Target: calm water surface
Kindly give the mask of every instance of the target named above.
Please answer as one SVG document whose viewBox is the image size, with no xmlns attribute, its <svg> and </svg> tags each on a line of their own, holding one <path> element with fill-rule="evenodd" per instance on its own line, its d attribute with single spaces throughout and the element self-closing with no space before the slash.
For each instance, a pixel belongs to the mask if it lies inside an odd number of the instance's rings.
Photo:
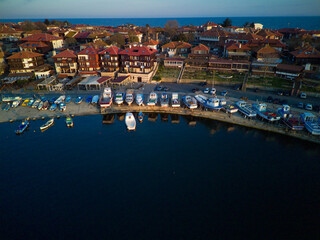
<svg viewBox="0 0 320 240">
<path fill-rule="evenodd" d="M 114 124 L 102 124 L 102 115 L 74 117 L 75 128 L 70 129 L 66 128 L 64 119 L 58 119 L 53 127 L 42 133 L 38 129 L 45 121 L 32 121 L 29 130 L 19 137 L 13 133 L 19 123 L 0 123 L 0 233 L 1 239 L 319 239 L 320 211 L 320 153 L 319 146 L 282 136 L 207 120 L 197 120 L 196 126 L 190 126 L 187 119 L 180 117 L 180 123 L 176 124 L 158 119 L 154 123 L 145 119 L 142 124 L 138 124 L 136 132 L 127 132 L 123 121 L 115 120 Z"/>
</svg>

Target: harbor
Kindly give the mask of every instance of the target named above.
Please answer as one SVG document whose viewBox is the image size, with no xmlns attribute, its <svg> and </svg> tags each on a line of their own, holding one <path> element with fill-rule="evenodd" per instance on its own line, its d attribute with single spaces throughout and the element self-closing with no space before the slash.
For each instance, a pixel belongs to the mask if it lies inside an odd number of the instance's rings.
<svg viewBox="0 0 320 240">
<path fill-rule="evenodd" d="M 11 122 L 22 121 L 26 119 L 30 121 L 39 119 L 46 120 L 53 118 L 66 118 L 72 116 L 94 115 L 101 114 L 105 115 L 112 114 L 125 114 L 130 112 L 135 114 L 138 119 L 138 113 L 147 113 L 164 114 L 190 116 L 194 117 L 210 119 L 251 128 L 277 133 L 296 138 L 320 144 L 319 136 L 310 134 L 306 131 L 296 131 L 292 130 L 286 125 L 279 121 L 275 122 L 262 121 L 257 118 L 247 117 L 239 112 L 233 113 L 221 110 L 215 111 L 208 110 L 208 106 L 200 105 L 200 97 L 209 100 L 204 95 L 186 93 L 179 93 L 178 96 L 181 100 L 181 104 L 176 105 L 168 104 L 164 106 L 161 101 L 152 105 L 149 105 L 148 96 L 152 96 L 153 92 L 148 94 L 135 93 L 131 90 L 130 103 L 125 103 L 129 99 L 123 97 L 123 101 L 120 105 L 112 101 L 112 93 L 110 92 L 109 100 L 103 102 L 103 107 L 99 106 L 96 100 L 92 103 L 87 101 L 92 100 L 92 96 L 81 97 L 81 101 L 79 104 L 79 97 L 73 96 L 72 102 L 70 95 L 68 104 L 64 104 L 64 110 L 51 110 L 41 111 L 36 108 L 24 106 L 14 107 L 6 111 L 4 110 L 0 112 L 0 122 Z M 194 99 L 196 104 L 195 107 L 188 108 L 182 101 L 184 95 Z M 228 97 L 228 106 L 232 107 L 244 101 L 239 101 L 240 99 Z M 171 95 L 175 98 L 177 93 L 171 93 L 158 93 L 158 97 L 164 95 L 168 100 Z M 133 101 L 133 95 L 146 99 L 138 104 Z M 282 106 L 280 105 L 273 105 L 274 112 Z M 257 104 L 253 101 L 246 101 L 250 104 Z M 114 94 L 115 99 L 120 94 Z M 199 107 L 197 107 L 197 103 L 196 99 L 198 99 Z M 59 97 L 56 97 L 56 101 L 59 101 Z M 195 98 L 191 96 L 196 95 Z"/>
</svg>

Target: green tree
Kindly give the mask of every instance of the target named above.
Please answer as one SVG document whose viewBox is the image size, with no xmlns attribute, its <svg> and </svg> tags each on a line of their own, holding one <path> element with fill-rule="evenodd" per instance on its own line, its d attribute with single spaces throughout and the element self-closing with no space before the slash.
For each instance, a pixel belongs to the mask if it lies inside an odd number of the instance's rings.
<svg viewBox="0 0 320 240">
<path fill-rule="evenodd" d="M 125 45 L 125 38 L 122 34 L 118 33 L 117 33 L 113 35 L 107 40 L 107 43 L 111 45 L 112 44 L 116 44 L 121 47 Z"/>
<path fill-rule="evenodd" d="M 164 30 L 165 34 L 171 38 L 175 35 L 176 35 L 176 32 L 179 26 L 179 24 L 177 20 L 168 20 L 165 25 L 164 28 Z"/>
<path fill-rule="evenodd" d="M 220 25 L 223 27 L 227 27 L 232 26 L 232 20 L 230 18 L 226 18 L 222 24 Z"/>
<path fill-rule="evenodd" d="M 47 19 L 45 19 L 44 22 L 45 23 L 43 24 L 50 25 L 50 21 Z"/>
</svg>

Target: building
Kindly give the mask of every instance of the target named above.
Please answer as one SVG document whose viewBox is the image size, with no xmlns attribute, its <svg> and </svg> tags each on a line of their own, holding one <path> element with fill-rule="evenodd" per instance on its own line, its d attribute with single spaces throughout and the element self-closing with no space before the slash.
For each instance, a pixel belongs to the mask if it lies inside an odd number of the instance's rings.
<svg viewBox="0 0 320 240">
<path fill-rule="evenodd" d="M 76 74 L 78 69 L 77 56 L 74 51 L 68 49 L 64 51 L 57 54 L 58 55 L 53 56 L 56 71 L 58 74 L 62 73 L 73 76 L 74 75 Z"/>
<path fill-rule="evenodd" d="M 281 63 L 281 60 L 279 51 L 272 47 L 268 44 L 266 45 L 258 50 L 259 51 L 256 51 L 254 56 L 255 56 L 257 61 L 259 62 L 270 63 Z"/>
<path fill-rule="evenodd" d="M 157 65 L 156 60 L 156 54 L 157 50 L 151 48 L 136 46 L 137 47 L 128 48 L 119 52 L 121 59 L 120 72 L 123 73 L 118 76 L 124 76 L 129 74 L 132 81 L 141 82 L 146 82 L 150 81 L 155 71 Z"/>
<path fill-rule="evenodd" d="M 302 65 L 305 64 L 320 64 L 320 52 L 314 48 L 310 47 L 306 49 L 300 49 L 290 52 L 290 54 L 291 58 L 294 63 Z"/>
<path fill-rule="evenodd" d="M 254 23 L 254 29 L 263 29 L 263 25 L 260 23 Z"/>
<path fill-rule="evenodd" d="M 164 66 L 166 67 L 170 67 L 179 68 L 183 67 L 185 60 L 185 58 L 165 58 L 164 61 Z"/>
<path fill-rule="evenodd" d="M 245 60 L 239 60 L 223 59 L 219 58 L 221 59 L 211 59 L 208 64 L 209 65 L 208 69 L 210 70 L 214 70 L 220 72 L 226 73 L 237 72 L 248 72 L 250 68 L 250 62 Z"/>
<path fill-rule="evenodd" d="M 99 52 L 99 56 L 101 64 L 101 69 L 102 71 L 111 72 L 118 71 L 120 67 L 120 58 L 119 53 L 121 50 L 121 49 L 115 46 L 113 46 Z"/>
<path fill-rule="evenodd" d="M 8 66 L 9 64 L 10 73 L 24 73 L 33 72 L 36 67 L 44 64 L 43 54 L 32 52 L 27 51 L 23 51 L 14 54 L 7 58 Z"/>
<path fill-rule="evenodd" d="M 303 72 L 304 68 L 303 66 L 299 66 L 290 64 L 278 64 L 276 67 L 276 74 L 277 76 L 286 78 L 291 79 L 295 79 L 300 76 Z"/>
<path fill-rule="evenodd" d="M 225 57 L 226 57 L 233 60 L 249 60 L 251 55 L 251 49 L 246 44 L 242 44 L 238 42 L 231 42 L 225 46 Z"/>
<path fill-rule="evenodd" d="M 210 48 L 202 44 L 199 44 L 199 45 L 191 49 L 191 52 L 186 60 L 186 66 L 193 67 L 207 68 L 208 66 L 208 61 L 210 60 L 211 56 L 211 54 L 209 54 Z"/>
<path fill-rule="evenodd" d="M 25 42 L 19 45 L 20 51 L 25 51 L 36 52 L 44 54 L 48 53 L 51 49 L 52 48 L 45 43 L 43 42 Z"/>
<path fill-rule="evenodd" d="M 142 45 L 146 47 L 151 48 L 158 50 L 158 48 L 159 42 L 151 39 L 151 40 L 148 41 L 143 43 Z"/>
<path fill-rule="evenodd" d="M 50 46 L 50 50 L 53 49 L 58 49 L 63 47 L 64 43 L 64 42 L 63 38 L 55 36 L 45 33 L 41 33 L 39 34 L 35 34 L 21 39 L 21 41 L 28 42 L 42 42 L 49 46 Z"/>
<path fill-rule="evenodd" d="M 188 43 L 180 41 L 176 42 L 170 42 L 162 46 L 162 52 L 166 54 L 166 55 L 170 57 L 177 56 L 183 56 L 185 57 L 189 54 L 192 47 L 192 45 Z"/>
<path fill-rule="evenodd" d="M 78 89 L 81 90 L 99 90 L 103 89 L 112 78 L 110 77 L 91 76 L 87 76 L 79 83 L 78 84 Z"/>
<path fill-rule="evenodd" d="M 77 54 L 78 58 L 79 67 L 79 71 L 85 72 L 98 73 L 96 72 L 100 70 L 100 64 L 99 55 L 100 49 L 98 49 L 91 47 L 89 47 L 81 51 Z"/>
</svg>

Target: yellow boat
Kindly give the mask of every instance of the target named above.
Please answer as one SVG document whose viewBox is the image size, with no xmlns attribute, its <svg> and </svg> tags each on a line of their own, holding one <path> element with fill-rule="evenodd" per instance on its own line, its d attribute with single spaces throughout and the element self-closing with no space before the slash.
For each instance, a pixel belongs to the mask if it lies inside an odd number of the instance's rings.
<svg viewBox="0 0 320 240">
<path fill-rule="evenodd" d="M 28 104 L 30 100 L 28 99 L 27 99 L 23 101 L 22 106 L 27 106 L 27 104 Z"/>
</svg>

